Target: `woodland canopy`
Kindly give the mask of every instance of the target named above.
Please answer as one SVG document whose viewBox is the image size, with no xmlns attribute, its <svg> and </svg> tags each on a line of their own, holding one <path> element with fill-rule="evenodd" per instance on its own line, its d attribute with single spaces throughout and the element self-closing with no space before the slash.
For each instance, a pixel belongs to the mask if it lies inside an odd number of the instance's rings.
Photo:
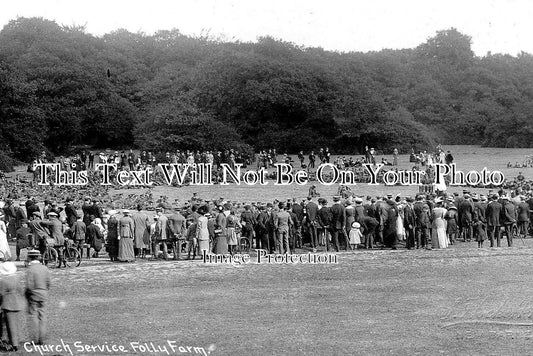
<svg viewBox="0 0 533 356">
<path fill-rule="evenodd" d="M 437 144 L 475 144 L 506 147 L 532 147 L 533 140 L 533 57 L 525 52 L 515 56 L 488 53 L 485 57 L 476 57 L 471 48 L 471 38 L 453 28 L 437 32 L 435 36 L 413 49 L 342 53 L 303 47 L 269 37 L 261 37 L 254 43 L 228 42 L 209 37 L 193 37 L 182 34 L 177 29 L 148 35 L 120 30 L 98 37 L 88 34 L 83 27 L 63 26 L 43 18 L 18 18 L 5 26 L 0 33 L 0 160 L 32 161 L 43 149 L 55 154 L 65 154 L 80 146 L 117 149 L 134 147 L 151 150 L 252 148 L 256 150 L 275 148 L 280 153 L 328 147 L 335 153 L 361 153 L 366 144 L 385 152 L 397 148 L 402 152 L 430 148 Z"/>
</svg>

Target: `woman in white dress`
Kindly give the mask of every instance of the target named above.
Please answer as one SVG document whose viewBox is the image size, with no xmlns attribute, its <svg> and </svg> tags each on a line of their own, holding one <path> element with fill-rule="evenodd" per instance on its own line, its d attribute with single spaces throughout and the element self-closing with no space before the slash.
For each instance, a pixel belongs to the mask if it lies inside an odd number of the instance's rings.
<svg viewBox="0 0 533 356">
<path fill-rule="evenodd" d="M 435 200 L 436 206 L 433 210 L 432 237 L 431 235 L 432 249 L 444 248 L 448 248 L 448 242 L 446 232 L 446 222 L 445 218 L 447 211 L 443 206 L 443 202 L 441 198 L 436 198 Z"/>
<path fill-rule="evenodd" d="M 6 225 L 4 221 L 5 220 L 5 216 L 3 212 L 0 212 L 0 251 L 1 255 L 0 257 L 5 261 L 11 260 L 11 255 L 9 245 L 7 239 L 7 229 Z"/>
<path fill-rule="evenodd" d="M 398 215 L 396 223 L 396 231 L 397 233 L 398 241 L 405 241 L 406 234 L 403 222 L 404 218 L 404 210 L 405 206 L 401 201 L 401 200 L 400 196 L 397 196 L 395 200 L 398 210 Z"/>
<path fill-rule="evenodd" d="M 208 222 L 207 213 L 208 213 L 206 208 L 202 206 L 198 210 L 198 214 L 202 214 L 197 221 L 196 236 L 199 246 L 199 252 L 202 257 L 205 250 L 208 255 L 209 253 L 209 237 Z"/>
</svg>

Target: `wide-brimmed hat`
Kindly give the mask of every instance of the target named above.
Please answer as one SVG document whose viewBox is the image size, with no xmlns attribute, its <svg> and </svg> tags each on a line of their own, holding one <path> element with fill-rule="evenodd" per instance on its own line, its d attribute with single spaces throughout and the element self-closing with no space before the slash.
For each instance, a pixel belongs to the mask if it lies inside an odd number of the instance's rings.
<svg viewBox="0 0 533 356">
<path fill-rule="evenodd" d="M 53 211 L 51 211 L 47 213 L 47 216 L 58 216 L 58 214 Z"/>
<path fill-rule="evenodd" d="M 110 216 L 115 215 L 119 212 L 118 211 L 113 209 L 111 210 L 109 210 L 108 213 Z"/>
<path fill-rule="evenodd" d="M 357 222 L 352 222 L 351 227 L 357 229 L 358 229 L 362 226 L 359 225 L 361 224 Z"/>
<path fill-rule="evenodd" d="M 0 275 L 11 275 L 15 273 L 16 273 L 17 269 L 15 264 L 13 262 L 9 261 L 0 264 Z"/>
</svg>

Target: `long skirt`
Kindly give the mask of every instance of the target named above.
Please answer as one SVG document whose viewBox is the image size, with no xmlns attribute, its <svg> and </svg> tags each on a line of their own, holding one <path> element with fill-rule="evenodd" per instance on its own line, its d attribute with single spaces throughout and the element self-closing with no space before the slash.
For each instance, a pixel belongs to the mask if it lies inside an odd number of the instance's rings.
<svg viewBox="0 0 533 356">
<path fill-rule="evenodd" d="M 112 238 L 107 237 L 109 238 L 108 239 L 106 247 L 106 251 L 108 252 L 109 256 L 114 258 L 118 256 L 119 245 L 119 241 L 116 237 Z"/>
<path fill-rule="evenodd" d="M 118 259 L 120 261 L 134 261 L 135 259 L 133 245 L 133 240 L 130 238 L 122 238 L 119 240 Z"/>
<path fill-rule="evenodd" d="M 209 253 L 209 239 L 201 240 L 200 239 L 198 240 L 199 248 L 200 255 L 203 255 L 203 252 L 205 249 L 206 253 Z"/>
<path fill-rule="evenodd" d="M 227 234 L 217 234 L 215 238 L 215 254 L 227 254 L 228 252 Z"/>
<path fill-rule="evenodd" d="M 227 245 L 237 245 L 237 236 L 235 230 L 235 228 L 227 228 Z"/>
</svg>

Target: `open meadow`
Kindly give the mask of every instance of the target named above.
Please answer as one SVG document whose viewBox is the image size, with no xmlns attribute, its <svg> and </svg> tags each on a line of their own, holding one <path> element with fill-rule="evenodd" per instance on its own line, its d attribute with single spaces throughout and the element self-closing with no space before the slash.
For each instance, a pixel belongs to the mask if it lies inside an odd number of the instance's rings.
<svg viewBox="0 0 533 356">
<path fill-rule="evenodd" d="M 252 263 L 234 266 L 187 261 L 173 262 L 140 261 L 128 264 L 109 263 L 102 258 L 83 262 L 79 268 L 53 270 L 53 287 L 48 310 L 50 327 L 49 344 L 67 343 L 76 355 L 107 355 L 111 354 L 138 355 L 166 355 L 163 351 L 153 353 L 140 351 L 135 345 L 147 343 L 158 347 L 169 346 L 169 341 L 178 346 L 202 347 L 213 355 L 452 355 L 497 355 L 528 354 L 533 344 L 533 238 L 522 242 L 516 241 L 514 248 L 476 249 L 474 243 L 459 243 L 446 250 L 388 250 L 343 252 L 338 255 L 338 264 L 318 265 L 299 264 L 281 265 Z M 73 345 L 105 345 L 124 345 L 126 352 L 79 352 Z M 169 354 L 185 355 L 193 353 L 173 351 Z"/>
</svg>

